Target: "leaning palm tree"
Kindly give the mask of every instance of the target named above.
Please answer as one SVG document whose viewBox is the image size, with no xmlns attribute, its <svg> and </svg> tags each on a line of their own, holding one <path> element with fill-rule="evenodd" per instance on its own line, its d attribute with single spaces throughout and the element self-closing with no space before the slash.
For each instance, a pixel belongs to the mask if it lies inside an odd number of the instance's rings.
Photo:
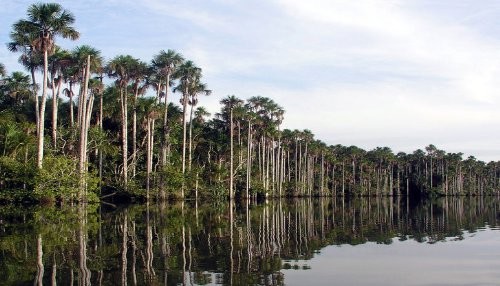
<svg viewBox="0 0 500 286">
<path fill-rule="evenodd" d="M 111 60 L 108 64 L 106 69 L 109 77 L 116 78 L 116 85 L 118 86 L 120 94 L 121 125 L 122 137 L 122 148 L 123 170 L 124 189 L 127 190 L 128 176 L 128 135 L 127 137 L 128 129 L 128 116 L 127 112 L 128 106 L 128 92 L 127 87 L 132 77 L 132 73 L 139 60 L 129 55 L 120 55 Z"/>
<path fill-rule="evenodd" d="M 75 20 L 73 15 L 69 11 L 65 10 L 58 3 L 40 3 L 33 4 L 28 8 L 27 13 L 28 18 L 25 20 L 20 20 L 13 25 L 13 30 L 17 33 L 22 34 L 29 38 L 36 34 L 38 35 L 31 44 L 34 50 L 43 54 L 43 60 L 44 64 L 43 77 L 42 96 L 39 110 L 37 110 L 39 120 L 38 124 L 38 146 L 37 167 L 42 168 L 44 145 L 44 122 L 48 80 L 48 55 L 54 50 L 55 37 L 58 36 L 75 40 L 79 37 L 79 33 L 71 26 Z"/>
<path fill-rule="evenodd" d="M 180 101 L 183 107 L 183 114 L 182 118 L 183 124 L 183 134 L 182 157 L 182 171 L 184 175 L 186 168 L 186 130 L 187 132 L 186 115 L 187 107 L 189 95 L 189 89 L 191 85 L 195 82 L 199 81 L 201 77 L 201 68 L 197 67 L 192 61 L 187 61 L 178 67 L 177 71 L 174 73 L 174 77 L 179 79 L 179 84 L 174 88 L 174 92 L 178 91 L 182 92 L 182 96 Z"/>
<path fill-rule="evenodd" d="M 182 55 L 172 50 L 166 50 L 168 51 L 161 50 L 159 54 L 155 55 L 152 61 L 152 66 L 155 72 L 156 76 L 156 81 L 157 91 L 159 95 L 162 94 L 165 106 L 165 109 L 163 119 L 163 137 L 160 139 L 162 140 L 161 163 L 162 167 L 165 167 L 167 162 L 168 136 L 167 115 L 168 117 L 168 92 L 171 85 L 171 75 L 175 72 L 177 67 L 183 63 L 184 59 Z"/>
</svg>

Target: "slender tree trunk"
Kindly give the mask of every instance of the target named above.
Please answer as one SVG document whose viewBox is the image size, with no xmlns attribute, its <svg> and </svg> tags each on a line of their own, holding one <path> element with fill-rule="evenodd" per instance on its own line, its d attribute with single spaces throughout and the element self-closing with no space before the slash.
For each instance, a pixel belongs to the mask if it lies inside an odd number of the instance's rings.
<svg viewBox="0 0 500 286">
<path fill-rule="evenodd" d="M 251 154 L 252 145 L 251 122 L 249 119 L 248 123 L 248 127 L 247 144 L 247 168 L 246 187 L 246 198 L 249 199 L 249 191 L 251 184 L 251 169 L 252 165 Z"/>
<path fill-rule="evenodd" d="M 233 181 L 234 177 L 233 170 L 233 109 L 231 106 L 230 115 L 230 198 L 231 200 L 234 198 Z"/>
<path fill-rule="evenodd" d="M 122 136 L 122 151 L 123 169 L 123 173 L 124 187 L 125 191 L 127 190 L 128 178 L 128 137 L 127 135 L 128 131 L 127 124 L 128 126 L 127 111 L 127 90 L 126 86 L 121 86 L 120 89 L 121 106 Z"/>
<path fill-rule="evenodd" d="M 42 96 L 40 106 L 40 110 L 37 109 L 37 113 L 39 113 L 38 132 L 37 137 L 38 145 L 37 162 L 37 166 L 40 170 L 43 166 L 44 148 L 44 130 L 45 112 L 47 92 L 48 84 L 47 85 L 48 79 L 48 52 L 46 49 L 44 52 L 44 62 L 43 81 Z"/>
<path fill-rule="evenodd" d="M 188 171 L 191 171 L 192 165 L 192 147 L 193 139 L 192 135 L 193 127 L 193 115 L 194 105 L 191 105 L 190 111 L 189 126 L 189 145 L 188 164 Z"/>
<path fill-rule="evenodd" d="M 39 120 L 40 122 L 39 113 L 39 100 L 36 87 L 36 81 L 35 72 L 34 68 L 31 68 L 30 70 L 32 81 L 32 91 L 35 101 L 35 105 L 36 113 L 35 111 L 36 123 L 36 133 L 38 137 L 39 131 Z"/>
<path fill-rule="evenodd" d="M 74 106 L 73 97 L 73 91 L 72 86 L 73 88 L 73 83 L 74 82 L 70 81 L 69 86 L 69 104 L 70 122 L 70 126 L 73 127 L 74 125 L 74 113 L 73 104 Z"/>
<path fill-rule="evenodd" d="M 132 128 L 133 128 L 132 133 L 132 177 L 136 177 L 137 154 L 137 104 L 139 88 L 138 89 L 138 84 L 136 83 L 134 94 L 133 111 L 133 116 L 132 121 L 133 119 Z"/>
<path fill-rule="evenodd" d="M 161 162 L 163 169 L 167 165 L 167 161 L 168 137 L 168 123 L 167 125 L 168 119 L 168 95 L 170 78 L 170 74 L 167 74 L 166 77 L 165 87 L 164 100 L 165 108 L 163 120 L 163 139 L 162 137 L 163 142 L 162 143 Z M 161 82 L 159 85 L 159 90 L 161 90 Z"/>
<path fill-rule="evenodd" d="M 81 114 L 81 121 L 79 127 L 80 134 L 79 147 L 79 165 L 80 183 L 79 200 L 82 201 L 86 200 L 86 183 L 85 178 L 87 171 L 87 138 L 90 121 L 90 118 L 92 106 L 92 97 L 87 100 L 88 90 L 88 85 L 90 73 L 90 55 L 87 58 L 87 63 L 85 71 L 85 78 L 84 82 L 83 91 L 80 97 L 81 104 L 80 105 L 83 110 L 79 110 L 79 114 Z"/>
<path fill-rule="evenodd" d="M 152 147 L 153 141 L 152 143 L 151 129 L 152 121 L 148 116 L 147 123 L 147 164 L 147 169 L 146 167 L 147 171 L 146 191 L 147 189 L 146 198 L 149 202 L 150 181 L 150 177 L 152 169 Z"/>
<path fill-rule="evenodd" d="M 59 77 L 57 81 L 57 87 L 55 84 L 55 78 L 52 78 L 52 144 L 54 149 L 58 148 L 57 147 L 57 129 L 58 107 L 58 98 L 62 81 Z"/>
<path fill-rule="evenodd" d="M 182 173 L 185 174 L 186 166 L 186 151 L 187 123 L 186 119 L 187 99 L 188 95 L 187 86 L 184 92 L 182 100 L 183 100 L 183 113 L 182 117 L 183 125 L 183 135 L 182 154 Z M 182 190 L 182 198 L 184 198 L 184 190 Z"/>
<path fill-rule="evenodd" d="M 99 156 L 99 186 L 101 187 L 102 182 L 103 168 L 103 153 L 102 149 L 99 148 L 98 150 Z M 99 112 L 99 127 L 102 132 L 103 130 L 103 96 L 102 92 L 100 92 Z M 102 75 L 100 79 L 100 80 L 102 84 Z"/>
</svg>

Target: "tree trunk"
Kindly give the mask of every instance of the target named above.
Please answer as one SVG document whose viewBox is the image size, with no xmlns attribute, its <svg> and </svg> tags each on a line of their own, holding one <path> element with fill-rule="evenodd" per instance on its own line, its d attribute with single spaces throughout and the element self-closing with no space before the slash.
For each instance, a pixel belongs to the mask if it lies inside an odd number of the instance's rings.
<svg viewBox="0 0 500 286">
<path fill-rule="evenodd" d="M 192 147 L 193 139 L 192 135 L 193 125 L 193 115 L 194 105 L 191 105 L 190 111 L 189 126 L 189 145 L 188 164 L 188 171 L 191 171 L 192 165 Z"/>
<path fill-rule="evenodd" d="M 55 78 L 53 78 L 52 81 L 52 140 L 53 148 L 56 149 L 57 145 L 57 133 L 58 103 L 58 99 L 62 82 L 62 81 L 59 77 L 57 81 L 57 87 L 55 84 Z"/>
<path fill-rule="evenodd" d="M 73 97 L 73 92 L 72 87 L 73 83 L 74 82 L 70 81 L 69 86 L 69 103 L 70 121 L 70 126 L 73 127 L 74 125 L 74 120 Z"/>
<path fill-rule="evenodd" d="M 187 102 L 188 92 L 186 86 L 186 89 L 183 94 L 183 113 L 182 117 L 183 125 L 183 134 L 182 155 L 182 173 L 185 174 L 186 166 L 186 145 L 187 125 L 186 116 Z M 182 191 L 182 198 L 184 198 L 184 188 Z"/>
<path fill-rule="evenodd" d="M 233 175 L 233 110 L 231 106 L 230 115 L 230 197 L 231 201 L 234 197 L 233 184 L 234 173 Z"/>
<path fill-rule="evenodd" d="M 43 81 L 42 96 L 40 106 L 40 110 L 37 109 L 38 119 L 39 117 L 37 138 L 38 144 L 37 162 L 37 166 L 40 170 L 43 166 L 44 148 L 44 130 L 45 112 L 47 92 L 48 70 L 48 52 L 46 49 L 44 52 L 44 62 Z"/>
<path fill-rule="evenodd" d="M 122 138 L 122 150 L 123 170 L 124 188 L 127 192 L 128 176 L 128 138 L 127 134 L 128 130 L 127 125 L 128 125 L 127 110 L 127 90 L 126 86 L 121 86 L 120 89 L 121 108 Z"/>
<path fill-rule="evenodd" d="M 81 104 L 80 105 L 83 110 L 79 110 L 79 114 L 81 114 L 81 121 L 79 127 L 80 136 L 79 141 L 79 165 L 80 183 L 79 200 L 82 201 L 86 200 L 86 184 L 85 177 L 87 173 L 87 139 L 90 122 L 90 118 L 92 110 L 93 100 L 93 96 L 87 99 L 88 89 L 88 85 L 90 73 L 90 55 L 87 58 L 87 65 L 85 71 L 85 78 L 84 82 L 83 91 L 80 97 Z"/>
<path fill-rule="evenodd" d="M 146 194 L 146 199 L 149 200 L 150 182 L 150 177 L 152 170 L 152 143 L 153 145 L 152 138 L 151 126 L 152 124 L 152 119 L 148 118 L 147 121 L 147 164 L 146 169 L 147 169 Z"/>
<path fill-rule="evenodd" d="M 138 93 L 139 89 L 138 87 L 138 83 L 136 83 L 134 94 L 133 111 L 133 120 L 132 129 L 133 127 L 132 134 L 132 164 L 132 177 L 136 177 L 137 154 L 137 107 Z"/>
<path fill-rule="evenodd" d="M 251 167 L 252 163 L 251 156 L 252 140 L 251 131 L 251 122 L 249 119 L 248 123 L 248 127 L 247 144 L 247 165 L 246 188 L 246 198 L 249 199 L 249 191 L 251 184 Z"/>
</svg>

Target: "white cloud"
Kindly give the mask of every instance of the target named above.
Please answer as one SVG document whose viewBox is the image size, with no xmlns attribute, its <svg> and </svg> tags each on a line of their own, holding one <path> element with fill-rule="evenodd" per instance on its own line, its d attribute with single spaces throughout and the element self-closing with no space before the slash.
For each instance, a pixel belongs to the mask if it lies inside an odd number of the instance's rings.
<svg viewBox="0 0 500 286">
<path fill-rule="evenodd" d="M 311 129 L 320 139 L 330 144 L 358 145 L 368 149 L 383 145 L 406 151 L 432 143 L 445 150 L 454 151 L 457 147 L 483 154 L 485 160 L 500 159 L 494 151 L 500 140 L 498 129 L 500 122 L 500 89 L 497 80 L 500 76 L 500 29 L 498 23 L 500 4 L 494 0 L 477 1 L 467 0 L 426 1 L 406 0 L 273 0 L 240 1 L 218 0 L 209 2 L 200 0 L 178 1 L 151 0 L 135 1 L 96 1 L 87 9 L 70 1 L 62 3 L 79 16 L 91 20 L 79 20 L 86 30 L 85 43 L 95 44 L 108 54 L 129 53 L 147 60 L 161 49 L 174 48 L 203 68 L 206 82 L 215 93 L 199 102 L 215 113 L 218 108 L 218 101 L 229 93 L 245 98 L 256 95 L 269 96 L 286 109 L 285 124 L 290 128 Z M 0 50 L 0 61 L 8 56 Z M 18 18 L 24 16 L 25 10 L 19 12 Z M 107 17 L 110 11 L 114 11 L 112 17 Z"/>
</svg>

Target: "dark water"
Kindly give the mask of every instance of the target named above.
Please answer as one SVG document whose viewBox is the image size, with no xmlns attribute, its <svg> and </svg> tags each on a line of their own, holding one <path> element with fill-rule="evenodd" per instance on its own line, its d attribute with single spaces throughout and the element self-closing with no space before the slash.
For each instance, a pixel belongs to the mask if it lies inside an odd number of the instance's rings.
<svg viewBox="0 0 500 286">
<path fill-rule="evenodd" d="M 195 202 L 157 205 L 108 206 L 23 208 L 16 206 L 0 207 L 0 285 L 212 285 L 216 284 L 237 285 L 498 285 L 500 281 L 500 200 L 489 197 L 449 198 L 410 204 L 404 199 L 355 199 L 346 201 L 329 199 L 305 199 L 290 201 L 271 201 L 261 204 L 204 204 Z"/>
</svg>

